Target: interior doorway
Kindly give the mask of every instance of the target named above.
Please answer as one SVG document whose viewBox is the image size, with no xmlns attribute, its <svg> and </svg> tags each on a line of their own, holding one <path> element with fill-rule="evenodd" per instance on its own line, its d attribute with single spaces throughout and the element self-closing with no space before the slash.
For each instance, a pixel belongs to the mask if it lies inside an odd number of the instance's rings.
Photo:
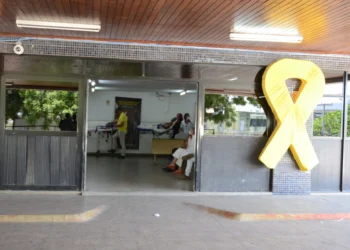
<svg viewBox="0 0 350 250">
<path fill-rule="evenodd" d="M 197 83 L 179 80 L 129 79 L 87 79 L 89 87 L 87 106 L 87 125 L 88 129 L 87 148 L 86 180 L 85 191 L 98 192 L 169 192 L 192 191 L 194 186 L 194 166 L 191 166 L 190 178 L 184 178 L 183 174 L 175 174 L 164 170 L 173 160 L 172 154 L 176 148 L 186 148 L 186 141 L 189 136 L 189 126 L 195 133 L 197 107 Z M 117 127 L 123 113 L 127 116 L 125 139 L 126 154 L 123 158 L 123 138 L 120 133 L 125 127 Z M 187 160 L 183 160 L 185 164 L 176 163 L 185 172 Z M 171 121 L 179 126 L 177 130 L 174 126 L 168 126 Z M 191 137 L 196 142 L 195 134 Z M 186 123 L 184 119 L 186 114 Z M 192 125 L 188 125 L 190 121 Z"/>
</svg>

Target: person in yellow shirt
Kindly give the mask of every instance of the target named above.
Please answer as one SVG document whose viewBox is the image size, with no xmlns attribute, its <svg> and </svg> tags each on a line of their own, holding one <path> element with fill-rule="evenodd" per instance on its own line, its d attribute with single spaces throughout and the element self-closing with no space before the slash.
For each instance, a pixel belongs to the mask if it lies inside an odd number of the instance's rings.
<svg viewBox="0 0 350 250">
<path fill-rule="evenodd" d="M 125 138 L 127 133 L 128 127 L 128 118 L 126 114 L 123 110 L 119 108 L 115 111 L 115 115 L 114 126 L 117 130 L 117 131 L 113 136 L 112 146 L 112 150 L 111 151 L 115 152 L 115 150 L 113 149 L 117 148 L 117 137 L 119 137 L 120 142 L 122 149 L 120 158 L 125 158 L 126 154 L 126 149 Z"/>
</svg>

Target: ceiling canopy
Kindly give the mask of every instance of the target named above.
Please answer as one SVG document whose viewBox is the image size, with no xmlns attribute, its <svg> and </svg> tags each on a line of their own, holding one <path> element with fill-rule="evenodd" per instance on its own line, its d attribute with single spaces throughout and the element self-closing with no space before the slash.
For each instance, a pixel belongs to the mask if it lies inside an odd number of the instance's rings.
<svg viewBox="0 0 350 250">
<path fill-rule="evenodd" d="M 0 32 L 2 36 L 29 36 L 62 37 L 78 39 L 94 39 L 110 41 L 119 41 L 216 47 L 292 51 L 322 53 L 345 54 L 350 53 L 350 34 L 348 30 L 350 23 L 350 5 L 348 0 L 338 0 L 334 1 L 322 0 L 193 0 L 31 0 L 0 0 Z M 67 23 L 101 25 L 101 30 L 97 32 L 89 32 L 45 29 L 21 28 L 16 26 L 16 20 L 22 20 Z M 289 43 L 236 41 L 230 40 L 230 32 L 250 33 L 257 34 L 300 35 L 304 40 L 300 43 Z"/>
</svg>

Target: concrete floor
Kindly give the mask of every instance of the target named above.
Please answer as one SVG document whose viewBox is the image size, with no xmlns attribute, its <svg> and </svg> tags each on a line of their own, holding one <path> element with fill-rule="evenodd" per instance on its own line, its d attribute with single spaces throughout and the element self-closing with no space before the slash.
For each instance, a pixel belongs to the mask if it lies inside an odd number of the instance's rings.
<svg viewBox="0 0 350 250">
<path fill-rule="evenodd" d="M 172 173 L 167 173 L 162 170 L 162 168 L 169 164 L 169 159 L 163 158 L 157 158 L 157 165 L 153 165 L 153 159 L 151 156 L 143 157 L 129 155 L 126 159 L 119 159 L 116 157 L 111 157 L 107 156 L 103 157 L 96 157 L 92 156 L 88 157 L 87 166 L 87 179 L 86 181 L 87 191 L 100 192 L 168 192 L 189 191 L 193 190 L 193 181 L 178 180 Z"/>
<path fill-rule="evenodd" d="M 0 223 L 0 249 L 5 250 L 42 250 L 97 250 L 157 249 L 161 250 L 186 249 L 257 249 L 261 250 L 284 249 L 318 249 L 350 249 L 350 243 L 349 235 L 350 229 L 350 221 L 343 220 L 329 221 L 235 221 L 196 209 L 185 203 L 198 204 L 234 212 L 257 213 L 330 213 L 350 212 L 350 196 L 342 196 L 218 196 L 169 197 L 151 196 L 120 196 L 100 197 L 62 196 L 46 195 L 36 196 L 28 195 L 0 195 L 0 214 L 24 214 L 77 213 L 103 205 L 109 207 L 100 216 L 89 222 L 81 223 L 34 223 L 30 224 L 22 223 Z M 155 217 L 154 213 L 159 213 L 161 217 Z"/>
</svg>

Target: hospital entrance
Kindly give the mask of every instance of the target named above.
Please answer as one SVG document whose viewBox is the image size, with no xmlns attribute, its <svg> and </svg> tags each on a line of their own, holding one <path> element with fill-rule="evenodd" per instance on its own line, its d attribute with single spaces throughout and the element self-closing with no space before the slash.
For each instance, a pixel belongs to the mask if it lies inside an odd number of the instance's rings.
<svg viewBox="0 0 350 250">
<path fill-rule="evenodd" d="M 194 187 L 194 173 L 196 140 L 195 127 L 197 104 L 197 83 L 180 80 L 156 80 L 144 78 L 146 79 L 92 79 L 88 79 L 87 125 L 88 129 L 87 148 L 86 183 L 85 190 L 89 192 L 169 192 L 192 191 Z M 173 154 L 180 158 L 174 159 Z"/>
</svg>

